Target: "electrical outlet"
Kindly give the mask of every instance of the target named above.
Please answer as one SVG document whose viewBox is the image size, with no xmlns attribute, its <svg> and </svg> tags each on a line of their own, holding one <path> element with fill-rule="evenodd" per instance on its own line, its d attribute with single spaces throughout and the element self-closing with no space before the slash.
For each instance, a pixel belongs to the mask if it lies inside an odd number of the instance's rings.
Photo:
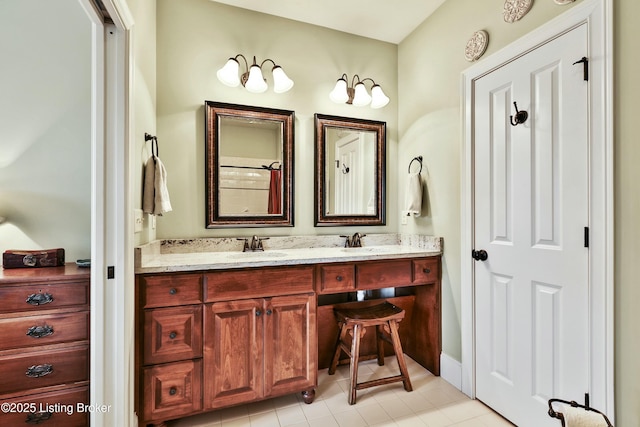
<svg viewBox="0 0 640 427">
<path fill-rule="evenodd" d="M 401 225 L 407 225 L 408 223 L 408 214 L 407 216 L 406 212 L 402 212 L 401 215 Z"/>
<path fill-rule="evenodd" d="M 149 215 L 150 221 L 150 228 L 154 230 L 156 229 L 156 216 L 154 215 Z"/>
<path fill-rule="evenodd" d="M 143 211 L 140 209 L 134 209 L 134 233 L 139 233 L 142 231 L 143 227 Z"/>
</svg>

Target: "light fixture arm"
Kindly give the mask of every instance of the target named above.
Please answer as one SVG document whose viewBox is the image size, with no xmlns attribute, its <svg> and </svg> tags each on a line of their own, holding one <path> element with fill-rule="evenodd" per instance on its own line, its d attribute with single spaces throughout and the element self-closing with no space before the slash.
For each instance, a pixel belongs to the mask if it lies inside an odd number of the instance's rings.
<svg viewBox="0 0 640 427">
<path fill-rule="evenodd" d="M 272 71 L 274 80 L 274 92 L 281 93 L 288 91 L 293 87 L 294 83 L 285 73 L 284 70 L 271 59 L 267 58 L 258 66 L 256 56 L 253 56 L 253 61 L 250 66 L 247 58 L 242 54 L 238 54 L 234 57 L 229 59 L 226 65 L 217 72 L 218 79 L 227 86 L 234 87 L 240 84 L 251 92 L 258 93 L 264 92 L 267 88 L 266 81 L 262 74 L 262 66 L 267 62 L 271 62 L 273 65 Z M 245 71 L 239 70 L 239 57 L 243 58 L 245 65 Z M 236 77 L 238 72 L 240 72 L 240 78 Z"/>
<path fill-rule="evenodd" d="M 389 98 L 385 95 L 380 86 L 371 78 L 362 78 L 357 74 L 353 75 L 350 86 L 348 83 L 348 76 L 344 72 L 340 78 L 339 78 L 333 91 L 331 92 L 330 97 L 335 103 L 346 103 L 354 106 L 354 100 L 356 101 L 355 105 L 360 106 L 371 104 L 371 108 L 382 108 L 389 102 Z M 371 96 L 367 93 L 367 90 L 364 84 L 368 79 L 372 83 Z"/>
</svg>

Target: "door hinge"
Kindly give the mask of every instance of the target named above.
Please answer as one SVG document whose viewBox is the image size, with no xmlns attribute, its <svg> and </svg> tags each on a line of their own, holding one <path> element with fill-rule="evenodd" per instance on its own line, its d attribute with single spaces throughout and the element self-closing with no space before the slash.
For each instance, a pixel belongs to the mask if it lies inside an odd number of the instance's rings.
<svg viewBox="0 0 640 427">
<path fill-rule="evenodd" d="M 584 246 L 585 248 L 589 248 L 589 227 L 584 227 Z"/>
<path fill-rule="evenodd" d="M 588 81 L 589 79 L 589 70 L 588 63 L 589 61 L 587 57 L 582 57 L 581 59 L 573 63 L 573 65 L 575 65 L 581 63 L 583 64 L 583 77 L 584 81 Z"/>
<path fill-rule="evenodd" d="M 108 266 L 107 269 L 107 279 L 114 279 L 115 277 L 115 266 Z"/>
</svg>

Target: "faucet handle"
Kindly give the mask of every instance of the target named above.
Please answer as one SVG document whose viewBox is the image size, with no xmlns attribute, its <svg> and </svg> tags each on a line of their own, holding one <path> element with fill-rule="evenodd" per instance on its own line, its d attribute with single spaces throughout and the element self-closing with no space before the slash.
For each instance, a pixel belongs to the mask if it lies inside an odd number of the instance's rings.
<svg viewBox="0 0 640 427">
<path fill-rule="evenodd" d="M 249 250 L 249 246 L 248 239 L 246 238 L 236 238 L 237 240 L 245 242 L 243 244 L 243 252 L 245 252 Z"/>
<path fill-rule="evenodd" d="M 352 246 L 352 236 L 342 235 L 338 236 L 341 237 L 346 238 L 344 247 L 348 247 L 347 248 Z"/>
</svg>

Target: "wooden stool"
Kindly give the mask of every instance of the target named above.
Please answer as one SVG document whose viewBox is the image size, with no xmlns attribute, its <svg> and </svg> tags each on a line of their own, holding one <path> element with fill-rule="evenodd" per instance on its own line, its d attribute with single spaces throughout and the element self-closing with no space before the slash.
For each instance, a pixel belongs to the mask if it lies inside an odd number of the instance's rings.
<svg viewBox="0 0 640 427">
<path fill-rule="evenodd" d="M 413 391 L 406 365 L 398 333 L 398 324 L 404 317 L 406 311 L 386 301 L 383 303 L 361 308 L 335 308 L 334 313 L 339 325 L 339 332 L 334 355 L 328 373 L 334 375 L 342 350 L 350 357 L 350 393 L 348 401 L 351 406 L 356 403 L 356 391 L 367 388 L 402 381 L 406 391 Z M 357 383 L 358 364 L 360 347 L 360 339 L 365 333 L 365 327 L 376 326 L 377 357 L 378 365 L 384 366 L 384 350 L 383 341 L 388 341 L 392 344 L 400 370 L 399 375 Z M 352 331 L 352 339 L 350 347 L 344 340 L 348 331 Z M 390 338 L 383 333 L 389 333 Z"/>
</svg>

